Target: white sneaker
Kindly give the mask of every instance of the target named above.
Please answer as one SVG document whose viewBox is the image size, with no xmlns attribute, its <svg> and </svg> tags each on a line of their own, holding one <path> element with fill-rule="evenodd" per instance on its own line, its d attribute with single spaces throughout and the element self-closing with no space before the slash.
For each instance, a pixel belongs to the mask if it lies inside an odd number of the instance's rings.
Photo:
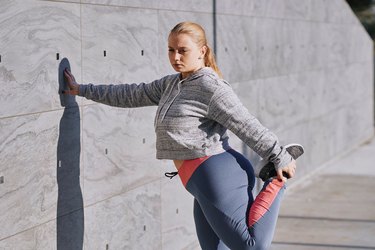
<svg viewBox="0 0 375 250">
<path fill-rule="evenodd" d="M 255 176 L 258 177 L 264 181 L 268 180 L 270 178 L 277 176 L 277 174 L 273 163 L 265 159 L 263 159 L 256 165 L 255 170 Z M 298 144 L 290 144 L 283 146 L 287 149 L 286 150 L 295 160 L 299 157 L 304 153 L 304 149 L 302 145 Z M 283 174 L 286 178 L 290 178 L 288 174 L 287 173 L 283 173 Z"/>
</svg>

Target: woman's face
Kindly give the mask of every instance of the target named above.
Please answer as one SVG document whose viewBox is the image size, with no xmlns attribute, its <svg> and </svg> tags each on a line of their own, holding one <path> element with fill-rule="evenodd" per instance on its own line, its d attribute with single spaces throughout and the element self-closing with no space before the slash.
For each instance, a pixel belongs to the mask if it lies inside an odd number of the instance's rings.
<svg viewBox="0 0 375 250">
<path fill-rule="evenodd" d="M 172 66 L 176 71 L 181 73 L 183 78 L 185 78 L 194 72 L 200 69 L 205 66 L 204 61 L 204 55 L 206 51 L 206 47 L 199 48 L 198 46 L 192 39 L 189 35 L 185 34 L 170 34 L 168 39 L 169 59 Z"/>
</svg>

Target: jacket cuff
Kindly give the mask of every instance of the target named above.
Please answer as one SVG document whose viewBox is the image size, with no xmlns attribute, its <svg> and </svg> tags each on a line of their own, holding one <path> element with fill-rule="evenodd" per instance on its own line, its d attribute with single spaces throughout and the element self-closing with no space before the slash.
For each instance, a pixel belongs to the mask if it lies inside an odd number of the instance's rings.
<svg viewBox="0 0 375 250">
<path fill-rule="evenodd" d="M 81 84 L 79 86 L 78 96 L 80 96 L 84 97 L 84 95 L 86 91 L 87 85 Z"/>
</svg>

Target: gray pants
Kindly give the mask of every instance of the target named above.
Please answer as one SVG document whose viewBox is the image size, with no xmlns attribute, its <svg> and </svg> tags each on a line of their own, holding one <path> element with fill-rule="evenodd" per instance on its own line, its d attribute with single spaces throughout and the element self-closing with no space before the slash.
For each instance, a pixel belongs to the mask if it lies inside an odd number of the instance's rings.
<svg viewBox="0 0 375 250">
<path fill-rule="evenodd" d="M 198 166 L 186 182 L 186 189 L 195 197 L 194 206 L 194 215 L 198 239 L 203 250 L 230 249 L 234 250 L 249 249 L 268 249 L 271 244 L 277 220 L 281 199 L 285 189 L 284 183 L 276 179 L 272 179 L 266 182 L 261 191 L 254 200 L 252 193 L 255 180 L 254 172 L 250 162 L 241 154 L 231 149 L 226 152 L 216 155 L 210 157 Z"/>
</svg>

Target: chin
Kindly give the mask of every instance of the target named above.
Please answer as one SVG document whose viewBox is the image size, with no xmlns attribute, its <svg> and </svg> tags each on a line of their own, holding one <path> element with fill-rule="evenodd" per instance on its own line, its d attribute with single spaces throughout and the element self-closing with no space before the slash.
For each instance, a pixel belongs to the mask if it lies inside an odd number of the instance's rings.
<svg viewBox="0 0 375 250">
<path fill-rule="evenodd" d="M 182 73 L 185 71 L 183 69 L 176 67 L 173 66 L 173 69 L 177 72 Z"/>
</svg>

